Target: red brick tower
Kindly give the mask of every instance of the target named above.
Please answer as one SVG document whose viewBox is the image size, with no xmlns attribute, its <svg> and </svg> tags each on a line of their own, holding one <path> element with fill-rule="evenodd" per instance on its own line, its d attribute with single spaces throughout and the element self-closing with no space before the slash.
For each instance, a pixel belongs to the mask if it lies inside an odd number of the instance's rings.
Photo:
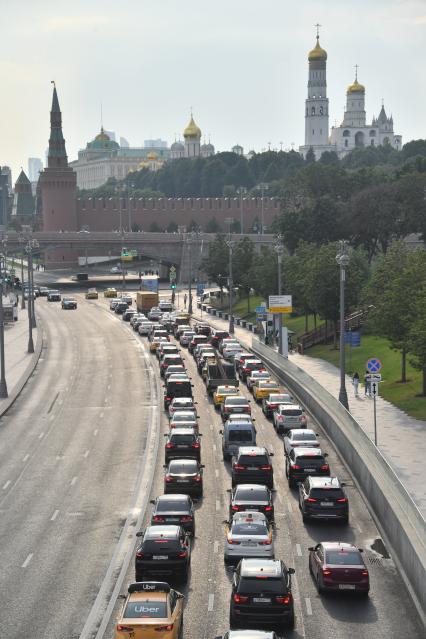
<svg viewBox="0 0 426 639">
<path fill-rule="evenodd" d="M 54 85 L 51 111 L 50 115 L 51 129 L 48 154 L 48 165 L 40 175 L 39 182 L 42 204 L 42 222 L 44 231 L 77 231 L 76 184 L 76 173 L 69 167 L 62 130 L 62 120 L 56 88 Z M 77 253 L 69 249 L 56 249 L 46 253 L 46 266 L 52 268 L 63 268 L 76 265 L 77 259 Z"/>
</svg>

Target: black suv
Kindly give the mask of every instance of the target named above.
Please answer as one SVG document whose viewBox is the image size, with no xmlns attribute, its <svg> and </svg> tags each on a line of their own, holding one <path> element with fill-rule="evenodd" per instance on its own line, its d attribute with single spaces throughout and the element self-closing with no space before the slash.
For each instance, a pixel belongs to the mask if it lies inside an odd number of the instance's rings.
<svg viewBox="0 0 426 639">
<path fill-rule="evenodd" d="M 167 494 L 179 492 L 192 495 L 197 497 L 201 497 L 203 493 L 203 470 L 204 466 L 199 464 L 196 459 L 175 459 L 170 461 L 165 473 L 164 482 L 164 492 Z"/>
<path fill-rule="evenodd" d="M 149 526 L 143 534 L 143 532 L 137 533 L 137 536 L 144 536 L 136 551 L 135 560 L 135 578 L 137 582 L 144 581 L 147 574 L 170 574 L 174 577 L 187 579 L 190 565 L 191 549 L 190 540 L 188 535 L 180 525 L 165 525 L 163 526 Z"/>
<path fill-rule="evenodd" d="M 211 333 L 210 343 L 216 348 L 218 348 L 219 344 L 219 342 L 223 339 L 227 338 L 230 336 L 228 332 L 223 330 L 217 330 L 213 329 Z"/>
<path fill-rule="evenodd" d="M 240 484 L 230 491 L 229 522 L 235 513 L 248 510 L 253 511 L 263 512 L 268 521 L 273 521 L 274 517 L 274 509 L 271 491 L 267 486 L 255 484 Z"/>
<path fill-rule="evenodd" d="M 286 459 L 286 476 L 290 487 L 297 485 L 297 483 L 304 481 L 306 477 L 310 475 L 317 476 L 330 476 L 330 469 L 326 460 L 327 454 L 323 454 L 320 448 L 300 447 L 292 449 Z"/>
<path fill-rule="evenodd" d="M 165 463 L 168 464 L 171 459 L 190 458 L 200 461 L 201 455 L 201 434 L 196 433 L 194 429 L 186 428 L 177 428 L 171 430 L 166 436 L 165 451 Z"/>
<path fill-rule="evenodd" d="M 233 628 L 240 626 L 251 628 L 258 625 L 269 626 L 285 626 L 289 628 L 294 628 L 294 605 L 291 587 L 291 575 L 295 572 L 293 568 L 287 568 L 282 560 L 242 559 L 235 570 L 233 578 L 230 606 L 230 624 Z"/>
<path fill-rule="evenodd" d="M 266 448 L 253 446 L 243 446 L 238 449 L 237 453 L 232 459 L 232 486 L 243 483 L 253 483 L 265 485 L 272 489 L 273 487 L 273 469 L 270 458 L 274 454 L 268 452 Z"/>
<path fill-rule="evenodd" d="M 187 532 L 193 536 L 195 533 L 195 526 L 193 502 L 189 496 L 185 494 L 176 494 L 172 495 L 163 495 L 150 502 L 154 507 L 151 517 L 151 525 L 179 525 Z"/>
<path fill-rule="evenodd" d="M 301 511 L 304 523 L 312 518 L 319 519 L 338 519 L 347 525 L 349 518 L 349 506 L 346 494 L 343 489 L 344 483 L 340 483 L 337 477 L 326 477 L 308 476 L 303 483 L 299 485 L 299 507 Z"/>
<path fill-rule="evenodd" d="M 171 402 L 174 397 L 193 397 L 192 389 L 193 385 L 191 383 L 189 379 L 182 379 L 180 380 L 168 380 L 165 386 L 164 399 L 164 408 L 167 410 Z"/>
</svg>

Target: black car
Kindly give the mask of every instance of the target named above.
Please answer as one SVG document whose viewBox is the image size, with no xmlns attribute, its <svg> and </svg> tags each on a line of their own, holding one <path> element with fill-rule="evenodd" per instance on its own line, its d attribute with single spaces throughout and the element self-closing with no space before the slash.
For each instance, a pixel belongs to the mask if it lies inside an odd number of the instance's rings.
<svg viewBox="0 0 426 639">
<path fill-rule="evenodd" d="M 121 301 L 115 305 L 114 310 L 115 313 L 121 315 L 126 311 L 128 310 L 128 306 L 127 302 Z"/>
<path fill-rule="evenodd" d="M 252 358 L 254 359 L 248 359 L 242 364 L 238 370 L 241 381 L 242 379 L 244 383 L 254 370 L 266 370 L 265 365 L 261 360 Z"/>
<path fill-rule="evenodd" d="M 328 477 L 308 476 L 303 483 L 299 484 L 299 507 L 301 511 L 304 523 L 310 519 L 338 519 L 347 525 L 349 518 L 349 503 L 345 492 L 343 489 L 344 483 L 339 482 L 338 477 Z"/>
<path fill-rule="evenodd" d="M 52 302 L 61 301 L 61 294 L 59 291 L 55 290 L 49 290 L 48 294 L 47 295 L 47 300 L 48 302 Z"/>
<path fill-rule="evenodd" d="M 171 402 L 175 397 L 192 397 L 193 395 L 192 390 L 193 386 L 188 378 L 184 379 L 174 380 L 168 380 L 165 386 L 164 399 L 164 408 L 167 410 Z"/>
<path fill-rule="evenodd" d="M 68 310 L 73 309 L 77 309 L 77 303 L 76 299 L 68 297 L 66 297 L 62 299 L 61 304 L 62 309 Z"/>
<path fill-rule="evenodd" d="M 40 296 L 44 297 L 48 297 L 47 296 L 49 292 L 49 291 L 48 287 L 41 286 L 39 289 L 40 293 Z"/>
<path fill-rule="evenodd" d="M 219 344 L 222 339 L 229 338 L 229 332 L 222 330 L 215 330 L 213 329 L 211 333 L 210 342 L 215 348 L 218 348 Z"/>
<path fill-rule="evenodd" d="M 185 428 L 180 429 L 176 428 L 171 430 L 166 436 L 165 451 L 165 463 L 168 464 L 171 459 L 190 458 L 200 461 L 201 455 L 201 434 L 196 433 L 195 429 Z"/>
<path fill-rule="evenodd" d="M 273 631 L 251 630 L 230 630 L 219 636 L 216 636 L 215 639 L 279 639 L 278 635 Z"/>
<path fill-rule="evenodd" d="M 237 453 L 232 459 L 232 466 L 231 470 L 232 486 L 243 483 L 253 483 L 265 485 L 272 489 L 273 487 L 273 469 L 270 458 L 274 454 L 268 452 L 265 447 L 247 446 L 243 446 L 238 449 Z"/>
<path fill-rule="evenodd" d="M 174 494 L 172 495 L 163 495 L 154 500 L 150 500 L 154 507 L 151 518 L 151 526 L 162 524 L 171 525 L 178 525 L 191 535 L 195 535 L 195 523 L 193 503 L 190 497 L 185 494 Z"/>
<path fill-rule="evenodd" d="M 291 583 L 291 575 L 295 572 L 293 568 L 288 568 L 282 560 L 262 559 L 242 559 L 235 570 L 233 577 L 230 607 L 230 626 L 251 628 L 259 625 L 266 626 L 284 626 L 288 628 L 294 628 L 294 606 Z"/>
<path fill-rule="evenodd" d="M 164 480 L 164 491 L 166 494 L 175 493 L 183 493 L 192 495 L 197 497 L 201 497 L 203 493 L 203 471 L 204 465 L 200 465 L 197 459 L 174 459 L 169 462 L 168 466 L 165 466 L 166 470 Z"/>
<path fill-rule="evenodd" d="M 330 469 L 326 460 L 327 454 L 322 452 L 320 448 L 300 447 L 292 449 L 286 459 L 286 476 L 290 487 L 297 485 L 297 483 L 304 481 L 306 477 L 310 475 L 317 476 L 330 476 Z"/>
<path fill-rule="evenodd" d="M 145 532 L 137 533 L 137 536 L 144 536 L 136 551 L 135 560 L 135 578 L 137 582 L 145 581 L 146 575 L 157 574 L 162 575 L 166 574 L 176 578 L 187 578 L 189 570 L 191 553 L 191 548 L 189 536 L 180 525 L 148 526 Z"/>
<path fill-rule="evenodd" d="M 253 511 L 263 512 L 269 521 L 273 521 L 274 517 L 274 509 L 271 491 L 267 486 L 255 484 L 239 484 L 230 491 L 229 522 L 235 513 L 248 510 Z"/>
</svg>

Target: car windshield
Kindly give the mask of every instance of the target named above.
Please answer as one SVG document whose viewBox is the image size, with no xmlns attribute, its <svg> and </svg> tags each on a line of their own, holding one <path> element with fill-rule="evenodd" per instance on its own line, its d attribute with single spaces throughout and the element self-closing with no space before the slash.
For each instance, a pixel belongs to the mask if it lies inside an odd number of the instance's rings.
<svg viewBox="0 0 426 639">
<path fill-rule="evenodd" d="M 195 437 L 194 434 L 189 434 L 187 435 L 183 434 L 179 434 L 177 435 L 171 435 L 171 442 L 177 445 L 190 445 L 195 441 Z"/>
<path fill-rule="evenodd" d="M 242 500 L 251 502 L 254 501 L 269 501 L 268 496 L 267 489 L 260 487 L 252 488 L 248 489 L 243 487 L 237 487 L 235 494 L 235 500 Z"/>
<path fill-rule="evenodd" d="M 269 465 L 269 463 L 266 455 L 258 454 L 254 455 L 240 455 L 238 459 L 238 463 L 242 465 L 251 466 L 258 466 Z"/>
<path fill-rule="evenodd" d="M 180 413 L 178 412 L 174 414 L 173 419 L 174 422 L 178 422 L 195 421 L 195 418 L 193 413 Z"/>
<path fill-rule="evenodd" d="M 167 606 L 165 601 L 151 601 L 129 601 L 126 606 L 124 613 L 124 618 L 167 618 Z"/>
<path fill-rule="evenodd" d="M 363 566 L 364 564 L 361 556 L 359 552 L 352 551 L 348 552 L 342 551 L 326 551 L 326 560 L 327 564 L 338 565 L 358 565 Z"/>
<path fill-rule="evenodd" d="M 315 488 L 312 488 L 310 492 L 310 497 L 319 499 L 324 500 L 331 500 L 340 499 L 344 497 L 342 489 Z"/>
<path fill-rule="evenodd" d="M 248 400 L 247 400 L 244 398 L 228 398 L 225 400 L 227 406 L 237 406 L 241 405 L 243 406 L 248 405 Z"/>
<path fill-rule="evenodd" d="M 283 580 L 275 578 L 266 578 L 262 575 L 260 578 L 252 577 L 243 577 L 240 581 L 238 588 L 238 593 L 243 594 L 266 594 L 268 593 L 276 595 L 285 594 L 287 590 Z"/>
<path fill-rule="evenodd" d="M 316 438 L 314 434 L 301 432 L 302 433 L 294 433 L 294 431 L 293 431 L 291 439 L 294 441 L 298 441 L 315 440 Z"/>
<path fill-rule="evenodd" d="M 180 543 L 178 538 L 168 539 L 163 538 L 159 539 L 151 539 L 143 541 L 143 552 L 158 555 L 168 554 L 170 552 L 176 552 L 180 550 Z"/>
<path fill-rule="evenodd" d="M 236 430 L 230 429 L 229 432 L 229 441 L 232 442 L 251 442 L 252 440 L 252 430 L 250 429 L 244 430 L 240 429 Z"/>
<path fill-rule="evenodd" d="M 163 512 L 176 511 L 187 512 L 189 508 L 187 500 L 179 499 L 171 500 L 173 499 L 162 499 L 157 502 L 156 512 Z"/>
<path fill-rule="evenodd" d="M 192 474 L 198 472 L 197 463 L 195 460 L 191 460 L 185 461 L 175 460 L 170 463 L 169 468 L 169 472 L 173 474 Z"/>
<path fill-rule="evenodd" d="M 265 524 L 253 523 L 243 523 L 241 524 L 234 524 L 232 527 L 232 534 L 239 535 L 266 535 L 268 531 Z"/>
<path fill-rule="evenodd" d="M 283 415 L 290 416 L 298 416 L 302 415 L 302 410 L 300 409 L 282 409 L 281 412 Z"/>
</svg>

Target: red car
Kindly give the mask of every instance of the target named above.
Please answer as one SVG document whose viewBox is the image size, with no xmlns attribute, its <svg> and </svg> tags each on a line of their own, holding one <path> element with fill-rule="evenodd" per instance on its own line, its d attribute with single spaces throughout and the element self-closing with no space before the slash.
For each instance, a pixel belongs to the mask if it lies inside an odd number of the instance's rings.
<svg viewBox="0 0 426 639">
<path fill-rule="evenodd" d="M 357 592 L 367 596 L 370 588 L 369 574 L 362 557 L 362 550 L 349 543 L 341 542 L 323 542 L 309 548 L 309 569 L 317 585 L 319 594 L 329 591 L 346 591 Z"/>
</svg>

